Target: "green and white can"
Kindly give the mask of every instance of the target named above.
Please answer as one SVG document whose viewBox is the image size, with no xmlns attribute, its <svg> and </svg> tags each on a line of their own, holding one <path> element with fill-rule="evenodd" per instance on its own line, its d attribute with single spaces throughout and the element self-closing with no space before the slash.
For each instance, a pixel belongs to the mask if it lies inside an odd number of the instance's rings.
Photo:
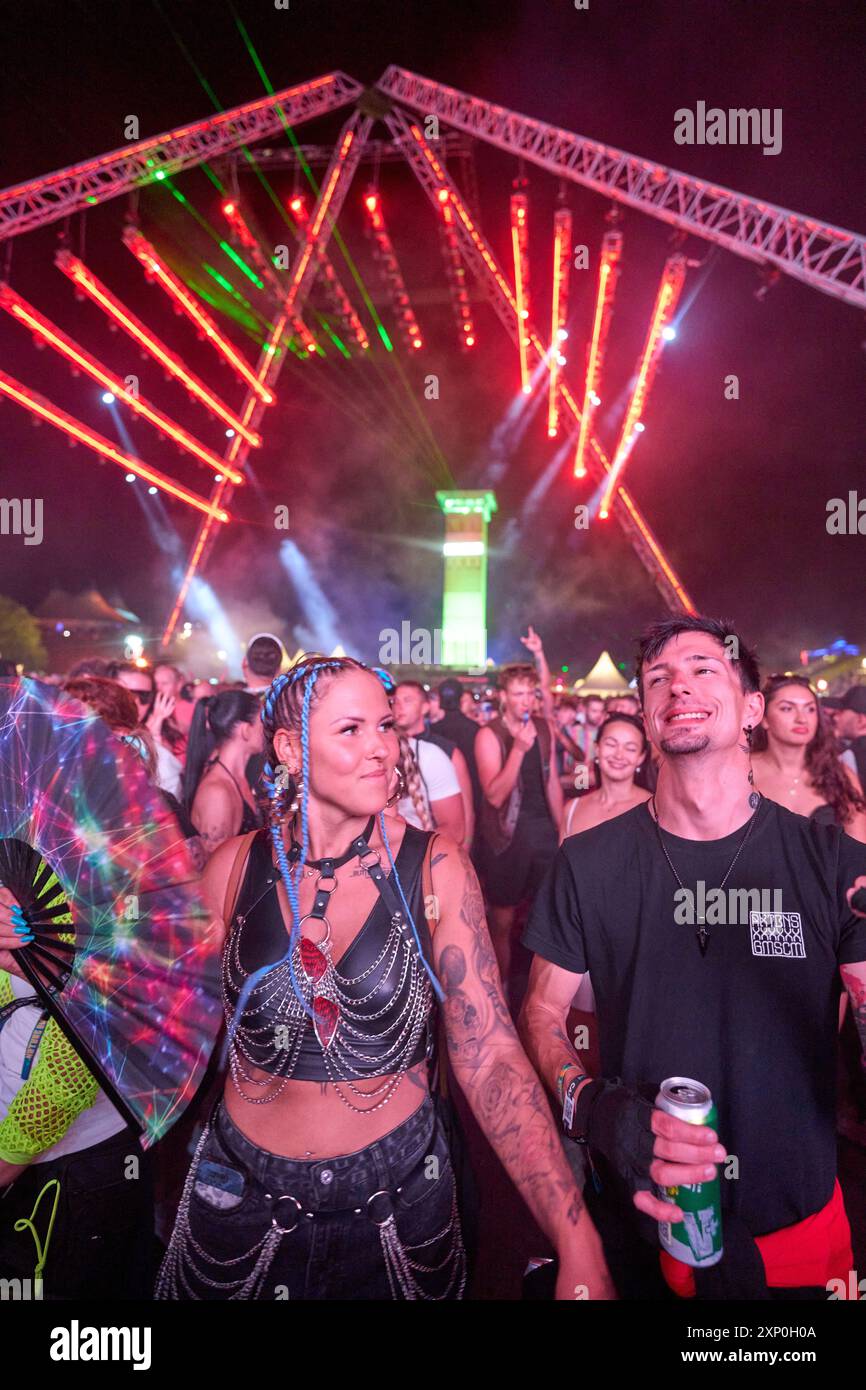
<svg viewBox="0 0 866 1390">
<path fill-rule="evenodd" d="M 661 1200 L 677 1205 L 685 1215 L 682 1223 L 659 1222 L 659 1236 L 662 1247 L 675 1258 L 692 1267 L 702 1268 L 714 1265 L 721 1259 L 723 1252 L 719 1173 L 708 1182 L 670 1187 L 657 1187 L 656 1192 Z M 663 1081 L 655 1101 L 656 1107 L 689 1124 L 717 1126 L 717 1114 L 709 1088 L 691 1078 L 673 1077 Z"/>
</svg>

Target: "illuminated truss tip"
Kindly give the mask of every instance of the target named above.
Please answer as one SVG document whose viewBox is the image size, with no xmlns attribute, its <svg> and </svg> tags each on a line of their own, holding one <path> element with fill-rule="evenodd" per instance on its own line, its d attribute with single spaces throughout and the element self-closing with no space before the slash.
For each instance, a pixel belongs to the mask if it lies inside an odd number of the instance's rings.
<svg viewBox="0 0 866 1390">
<path fill-rule="evenodd" d="M 38 344 L 48 344 L 69 362 L 73 372 L 83 371 L 106 391 L 175 442 L 180 447 L 219 473 L 227 472 L 234 484 L 243 484 L 244 476 L 227 467 L 223 459 L 205 446 L 138 393 L 128 389 L 124 382 L 37 310 L 7 284 L 0 283 L 0 306 L 32 333 Z"/>
<path fill-rule="evenodd" d="M 143 324 L 79 259 L 67 251 L 61 250 L 55 255 L 55 264 L 71 280 L 77 291 L 87 296 L 158 362 L 167 373 L 181 382 L 192 397 L 199 401 L 210 412 L 253 447 L 261 446 L 261 437 L 254 431 L 248 429 L 244 422 L 205 386 L 164 343 Z"/>
<path fill-rule="evenodd" d="M 39 420 L 46 421 L 68 435 L 71 441 L 83 443 L 98 454 L 196 509 L 205 513 L 215 521 L 227 522 L 229 517 L 227 512 L 171 480 L 161 473 L 122 451 L 107 439 L 4 372 L 0 370 L 0 393 L 26 409 Z"/>
</svg>

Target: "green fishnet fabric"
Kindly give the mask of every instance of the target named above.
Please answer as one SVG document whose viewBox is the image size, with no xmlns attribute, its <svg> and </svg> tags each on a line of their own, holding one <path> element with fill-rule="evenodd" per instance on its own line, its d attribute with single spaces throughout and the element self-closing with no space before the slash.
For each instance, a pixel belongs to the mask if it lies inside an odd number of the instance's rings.
<svg viewBox="0 0 866 1390">
<path fill-rule="evenodd" d="M 98 1084 L 53 1019 L 48 1019 L 30 1076 L 21 1086 L 0 1126 L 0 1159 L 13 1164 L 25 1164 L 54 1145 L 65 1135 L 77 1116 L 92 1105 L 98 1093 Z M 10 976 L 0 970 L 0 1006 L 13 998 Z M 55 926 L 72 923 L 71 913 L 56 918 Z M 62 890 L 48 905 L 52 906 L 64 900 Z M 73 942 L 74 935 L 61 933 L 60 940 Z"/>
</svg>

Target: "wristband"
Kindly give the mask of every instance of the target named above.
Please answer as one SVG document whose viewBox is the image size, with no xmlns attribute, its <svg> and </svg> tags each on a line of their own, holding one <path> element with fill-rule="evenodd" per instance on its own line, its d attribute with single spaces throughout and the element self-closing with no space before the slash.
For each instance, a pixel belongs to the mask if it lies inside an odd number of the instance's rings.
<svg viewBox="0 0 866 1390">
<path fill-rule="evenodd" d="M 575 1094 L 581 1083 L 589 1079 L 585 1073 L 580 1073 L 570 1081 L 566 1090 L 563 1103 L 562 1122 L 563 1128 L 567 1134 L 571 1136 L 574 1119 L 575 1105 Z"/>
</svg>

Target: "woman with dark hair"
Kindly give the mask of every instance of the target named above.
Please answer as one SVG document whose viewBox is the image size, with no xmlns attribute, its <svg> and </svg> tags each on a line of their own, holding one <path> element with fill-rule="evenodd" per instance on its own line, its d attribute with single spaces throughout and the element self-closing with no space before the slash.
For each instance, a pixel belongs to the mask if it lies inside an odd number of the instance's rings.
<svg viewBox="0 0 866 1390">
<path fill-rule="evenodd" d="M 587 830 L 617 816 L 650 799 L 651 793 L 636 784 L 635 778 L 648 754 L 648 742 L 642 721 L 638 717 L 625 713 L 617 713 L 605 719 L 599 727 L 596 739 L 594 763 L 597 786 L 594 791 L 571 800 L 566 805 L 561 822 L 560 843 L 568 836 Z"/>
<path fill-rule="evenodd" d="M 352 659 L 309 656 L 274 681 L 262 705 L 271 827 L 221 846 L 206 868 L 202 884 L 227 937 L 223 960 L 229 1067 L 223 1096 L 197 1147 L 156 1292 L 167 1299 L 436 1300 L 461 1298 L 467 1277 L 452 1165 L 442 1114 L 430 1096 L 435 995 L 443 1002 L 441 1023 L 453 1072 L 485 1134 L 559 1254 L 559 1297 L 611 1296 L 598 1236 L 584 1211 L 545 1098 L 506 1011 L 476 875 L 464 850 L 446 837 L 383 815 L 399 750 L 388 698 L 381 676 Z"/>
<path fill-rule="evenodd" d="M 183 787 L 183 800 L 200 835 L 208 858 L 226 839 L 258 829 L 263 822 L 244 771 L 249 759 L 262 750 L 261 702 L 258 696 L 244 691 L 230 689 L 198 700 L 190 727 Z"/>
<path fill-rule="evenodd" d="M 837 825 L 855 839 L 866 843 L 866 806 L 856 777 L 839 759 L 840 749 L 814 691 L 806 678 L 779 674 L 770 676 L 761 690 L 766 703 L 762 722 L 752 733 L 752 761 L 755 783 L 760 792 L 792 811 L 822 823 Z"/>
</svg>

